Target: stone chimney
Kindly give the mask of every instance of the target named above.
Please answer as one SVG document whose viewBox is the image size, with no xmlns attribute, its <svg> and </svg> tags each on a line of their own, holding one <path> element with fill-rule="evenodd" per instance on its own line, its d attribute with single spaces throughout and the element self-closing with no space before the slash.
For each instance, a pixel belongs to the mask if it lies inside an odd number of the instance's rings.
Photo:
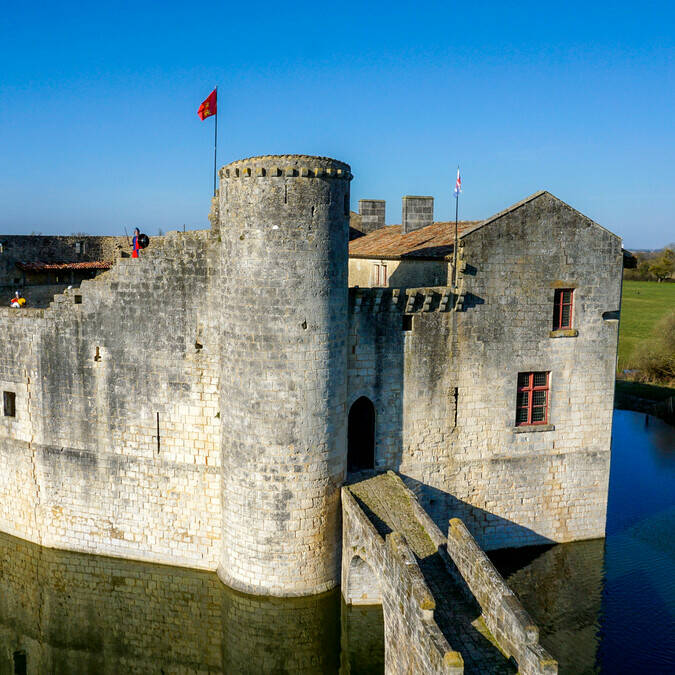
<svg viewBox="0 0 675 675">
<path fill-rule="evenodd" d="M 429 196 L 404 196 L 402 199 L 402 233 L 406 234 L 426 226 L 433 224 L 434 212 L 434 198 Z"/>
<path fill-rule="evenodd" d="M 361 216 L 361 230 L 366 234 L 385 226 L 385 208 L 386 204 L 385 200 L 377 200 L 361 199 L 359 202 L 359 213 Z"/>
</svg>

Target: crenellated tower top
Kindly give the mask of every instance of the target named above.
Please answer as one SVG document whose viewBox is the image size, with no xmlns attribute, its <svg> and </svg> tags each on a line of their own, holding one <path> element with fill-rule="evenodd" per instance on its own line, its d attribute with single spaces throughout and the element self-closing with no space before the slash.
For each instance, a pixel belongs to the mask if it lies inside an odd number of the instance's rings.
<svg viewBox="0 0 675 675">
<path fill-rule="evenodd" d="M 274 177 L 331 178 L 351 180 L 353 176 L 349 165 L 334 159 L 326 157 L 305 155 L 290 154 L 288 155 L 266 155 L 237 160 L 226 165 L 220 169 L 219 174 L 220 179 L 231 179 L 253 177 Z"/>
</svg>

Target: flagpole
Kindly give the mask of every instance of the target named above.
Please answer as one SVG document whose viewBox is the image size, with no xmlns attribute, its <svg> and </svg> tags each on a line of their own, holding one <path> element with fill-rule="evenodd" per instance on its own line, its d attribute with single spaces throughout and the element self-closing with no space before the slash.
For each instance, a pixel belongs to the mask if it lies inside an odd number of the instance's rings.
<svg viewBox="0 0 675 675">
<path fill-rule="evenodd" d="M 459 191 L 455 187 L 456 210 L 455 225 L 455 232 L 453 252 L 453 287 L 457 288 L 456 287 L 457 275 L 457 263 L 458 255 L 457 257 L 458 241 L 458 209 Z M 459 166 L 458 171 L 459 173 Z"/>
<path fill-rule="evenodd" d="M 217 164 L 217 128 L 218 112 L 216 107 L 214 131 L 214 156 L 213 179 L 213 196 L 216 197 L 216 186 Z M 216 95 L 216 105 L 217 107 L 217 86 L 215 87 Z"/>
</svg>

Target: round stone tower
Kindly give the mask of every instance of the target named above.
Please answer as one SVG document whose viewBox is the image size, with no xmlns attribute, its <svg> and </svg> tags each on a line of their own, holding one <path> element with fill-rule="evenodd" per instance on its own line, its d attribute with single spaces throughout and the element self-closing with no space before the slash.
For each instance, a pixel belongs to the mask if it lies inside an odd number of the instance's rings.
<svg viewBox="0 0 675 675">
<path fill-rule="evenodd" d="M 221 244 L 221 374 L 223 545 L 218 574 L 227 585 L 250 593 L 281 596 L 298 596 L 322 592 L 338 584 L 340 539 L 339 489 L 346 471 L 346 379 L 348 308 L 348 246 L 350 166 L 332 159 L 299 155 L 261 156 L 234 162 L 221 169 L 218 202 Z"/>
</svg>

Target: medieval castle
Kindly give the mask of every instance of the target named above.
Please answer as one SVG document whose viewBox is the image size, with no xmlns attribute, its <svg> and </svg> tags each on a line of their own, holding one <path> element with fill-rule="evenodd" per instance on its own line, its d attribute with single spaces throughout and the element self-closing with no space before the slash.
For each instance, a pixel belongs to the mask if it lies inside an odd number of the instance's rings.
<svg viewBox="0 0 675 675">
<path fill-rule="evenodd" d="M 442 532 L 451 518 L 460 519 L 483 550 L 604 536 L 622 265 L 621 240 L 549 193 L 541 191 L 481 222 L 461 222 L 456 252 L 453 223 L 434 223 L 432 198 L 404 197 L 401 226 L 384 226 L 384 202 L 363 200 L 350 228 L 350 166 L 324 157 L 281 155 L 243 159 L 223 167 L 210 215 L 211 229 L 156 237 L 137 261 L 128 257 L 124 240 L 100 237 L 1 237 L 0 269 L 8 296 L 16 284 L 25 285 L 29 307 L 0 309 L 2 414 L 0 418 L 0 530 L 44 546 L 216 571 L 225 584 L 248 593 L 282 596 L 316 595 L 341 583 L 341 486 L 363 476 L 394 470 Z"/>
</svg>

